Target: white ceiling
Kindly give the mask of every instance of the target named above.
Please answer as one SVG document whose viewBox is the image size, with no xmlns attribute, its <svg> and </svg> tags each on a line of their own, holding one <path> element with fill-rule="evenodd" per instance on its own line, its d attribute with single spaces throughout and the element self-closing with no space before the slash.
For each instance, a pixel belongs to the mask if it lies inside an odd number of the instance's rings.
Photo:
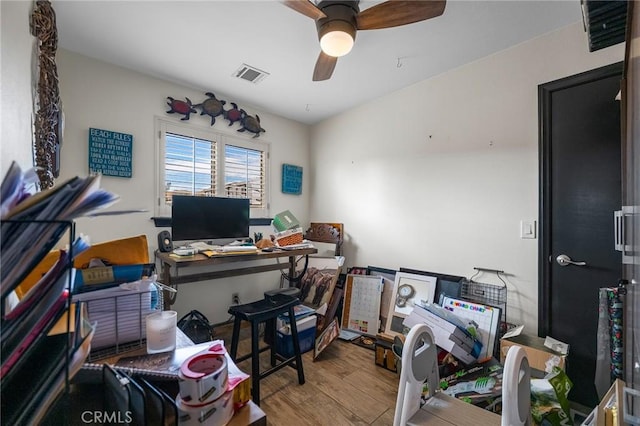
<svg viewBox="0 0 640 426">
<path fill-rule="evenodd" d="M 346 56 L 339 59 L 332 78 L 322 82 L 312 82 L 311 76 L 320 49 L 313 20 L 292 10 L 275 0 L 249 1 L 83 1 L 53 0 L 59 36 L 59 47 L 201 90 L 222 94 L 221 98 L 243 106 L 250 105 L 304 123 L 312 124 L 373 99 L 538 36 L 581 20 L 580 0 L 530 1 L 472 1 L 448 0 L 443 16 L 397 28 L 358 32 L 353 50 Z M 232 76 L 243 62 L 271 74 L 260 83 L 254 84 Z M 381 1 L 362 1 L 359 6 L 364 9 Z M 165 93 L 168 97 L 183 98 L 181 93 Z"/>
</svg>

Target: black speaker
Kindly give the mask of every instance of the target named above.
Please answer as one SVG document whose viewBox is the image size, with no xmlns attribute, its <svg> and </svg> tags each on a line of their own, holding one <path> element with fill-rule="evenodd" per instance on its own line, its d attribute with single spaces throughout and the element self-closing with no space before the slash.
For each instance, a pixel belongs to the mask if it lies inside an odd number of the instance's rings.
<svg viewBox="0 0 640 426">
<path fill-rule="evenodd" d="M 173 245 L 170 232 L 168 231 L 161 231 L 158 235 L 158 248 L 160 252 L 171 252 L 173 249 Z"/>
</svg>

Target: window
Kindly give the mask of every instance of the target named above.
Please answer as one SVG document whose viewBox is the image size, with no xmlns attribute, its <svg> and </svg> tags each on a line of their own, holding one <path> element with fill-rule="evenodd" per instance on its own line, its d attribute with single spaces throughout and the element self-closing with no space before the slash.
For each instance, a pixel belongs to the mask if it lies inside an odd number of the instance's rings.
<svg viewBox="0 0 640 426">
<path fill-rule="evenodd" d="M 251 217 L 268 217 L 268 209 L 267 172 L 269 155 L 267 143 L 259 141 L 242 139 L 205 129 L 177 124 L 158 119 L 157 123 L 159 139 L 158 160 L 158 195 L 156 215 L 161 216 L 170 216 L 172 195 L 216 196 L 236 198 L 250 198 Z"/>
</svg>

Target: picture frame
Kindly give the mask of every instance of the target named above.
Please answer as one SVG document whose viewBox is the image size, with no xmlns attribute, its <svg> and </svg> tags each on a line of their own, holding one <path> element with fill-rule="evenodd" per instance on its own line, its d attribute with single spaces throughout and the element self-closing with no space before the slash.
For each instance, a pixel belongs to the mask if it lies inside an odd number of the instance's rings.
<svg viewBox="0 0 640 426">
<path fill-rule="evenodd" d="M 334 317 L 330 324 L 319 334 L 315 341 L 313 359 L 315 361 L 322 351 L 326 349 L 329 345 L 331 343 L 336 340 L 340 332 L 337 317 Z"/>
<path fill-rule="evenodd" d="M 341 269 L 340 261 L 335 257 L 309 257 L 306 271 L 300 280 L 299 287 L 301 291 L 300 300 L 302 304 L 316 309 L 319 314 L 325 315 L 329 303 L 332 298 Z"/>
<path fill-rule="evenodd" d="M 302 192 L 302 183 L 303 169 L 302 167 L 290 164 L 282 164 L 282 193 L 287 194 L 300 195 Z"/>
<path fill-rule="evenodd" d="M 378 276 L 382 277 L 384 285 L 381 301 L 380 318 L 380 331 L 383 332 L 387 329 L 387 322 L 390 322 L 389 310 L 391 303 L 393 291 L 395 284 L 395 276 L 398 271 L 386 268 L 374 266 L 368 266 L 367 271 L 369 275 Z"/>
<path fill-rule="evenodd" d="M 461 298 L 462 294 L 462 284 L 465 279 L 465 277 L 455 275 L 439 273 L 408 268 L 400 267 L 399 271 L 421 275 L 433 276 L 437 278 L 436 290 L 433 302 L 440 304 L 441 299 L 445 297 Z"/>
<path fill-rule="evenodd" d="M 410 314 L 415 304 L 423 301 L 427 303 L 433 303 L 437 281 L 437 277 L 419 274 L 415 274 L 404 272 L 397 272 L 395 275 L 395 283 L 388 310 L 390 318 L 386 322 L 385 334 L 393 336 L 403 334 L 404 328 L 402 324 L 403 320 Z"/>
<path fill-rule="evenodd" d="M 342 328 L 351 331 L 370 336 L 376 336 L 379 330 L 379 324 L 381 297 L 383 286 L 383 277 L 354 274 L 348 274 L 346 281 L 341 324 Z"/>
</svg>

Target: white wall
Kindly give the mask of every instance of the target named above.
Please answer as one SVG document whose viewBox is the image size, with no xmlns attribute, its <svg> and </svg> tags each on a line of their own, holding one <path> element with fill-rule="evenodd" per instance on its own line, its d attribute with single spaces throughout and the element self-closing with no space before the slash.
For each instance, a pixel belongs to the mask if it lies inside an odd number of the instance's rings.
<svg viewBox="0 0 640 426">
<path fill-rule="evenodd" d="M 0 178 L 4 177 L 12 161 L 16 161 L 24 171 L 32 167 L 32 137 L 31 124 L 33 116 L 32 96 L 32 60 L 35 38 L 30 35 L 29 28 L 29 22 L 32 6 L 32 2 L 16 1 L 1 1 L 0 6 L 0 85 Z"/>
<path fill-rule="evenodd" d="M 156 249 L 159 230 L 150 219 L 154 214 L 155 186 L 155 156 L 154 117 L 160 117 L 179 122 L 180 116 L 166 114 L 166 97 L 171 96 L 177 99 L 188 97 L 195 103 L 204 99 L 206 90 L 194 90 L 99 61 L 61 49 L 58 54 L 58 67 L 60 79 L 60 92 L 66 116 L 66 128 L 61 160 L 61 179 L 78 175 L 88 175 L 88 129 L 92 127 L 133 134 L 133 177 L 129 179 L 104 176 L 101 186 L 119 195 L 121 199 L 114 209 L 145 209 L 149 212 L 108 218 L 82 219 L 77 221 L 77 231 L 90 235 L 92 243 L 146 233 L 151 251 Z M 257 113 L 266 132 L 259 139 L 270 143 L 271 162 L 270 179 L 272 215 L 286 209 L 292 210 L 303 223 L 308 223 L 308 178 L 303 178 L 303 196 L 281 194 L 281 163 L 301 165 L 306 173 L 309 168 L 308 139 L 309 127 L 251 107 L 236 100 L 238 104 L 251 114 Z M 277 287 L 280 279 L 278 273 L 271 273 L 181 285 L 175 307 L 181 315 L 193 309 L 201 310 L 213 323 L 226 320 L 232 292 L 239 292 L 241 303 L 260 299 L 264 290 Z M 243 134 L 236 131 L 238 125 L 228 128 L 226 120 L 218 119 L 214 127 L 215 131 L 226 132 L 240 138 L 251 138 L 252 134 Z M 187 125 L 208 128 L 209 119 L 193 114 Z M 216 93 L 218 99 L 235 100 L 224 93 Z M 252 229 L 269 232 L 269 227 Z"/>
<path fill-rule="evenodd" d="M 466 276 L 474 275 L 474 266 L 505 270 L 508 283 L 508 321 L 525 324 L 530 333 L 537 333 L 538 291 L 537 260 L 538 240 L 519 238 L 520 220 L 538 220 L 538 85 L 624 59 L 623 46 L 619 45 L 594 53 L 588 53 L 588 42 L 581 24 L 575 24 L 383 97 L 314 126 L 311 138 L 311 220 L 344 222 L 347 238 L 345 253 L 348 265 L 366 266 L 371 265 L 395 269 L 405 267 Z M 477 276 L 478 281 L 500 284 L 494 273 Z"/>
</svg>

